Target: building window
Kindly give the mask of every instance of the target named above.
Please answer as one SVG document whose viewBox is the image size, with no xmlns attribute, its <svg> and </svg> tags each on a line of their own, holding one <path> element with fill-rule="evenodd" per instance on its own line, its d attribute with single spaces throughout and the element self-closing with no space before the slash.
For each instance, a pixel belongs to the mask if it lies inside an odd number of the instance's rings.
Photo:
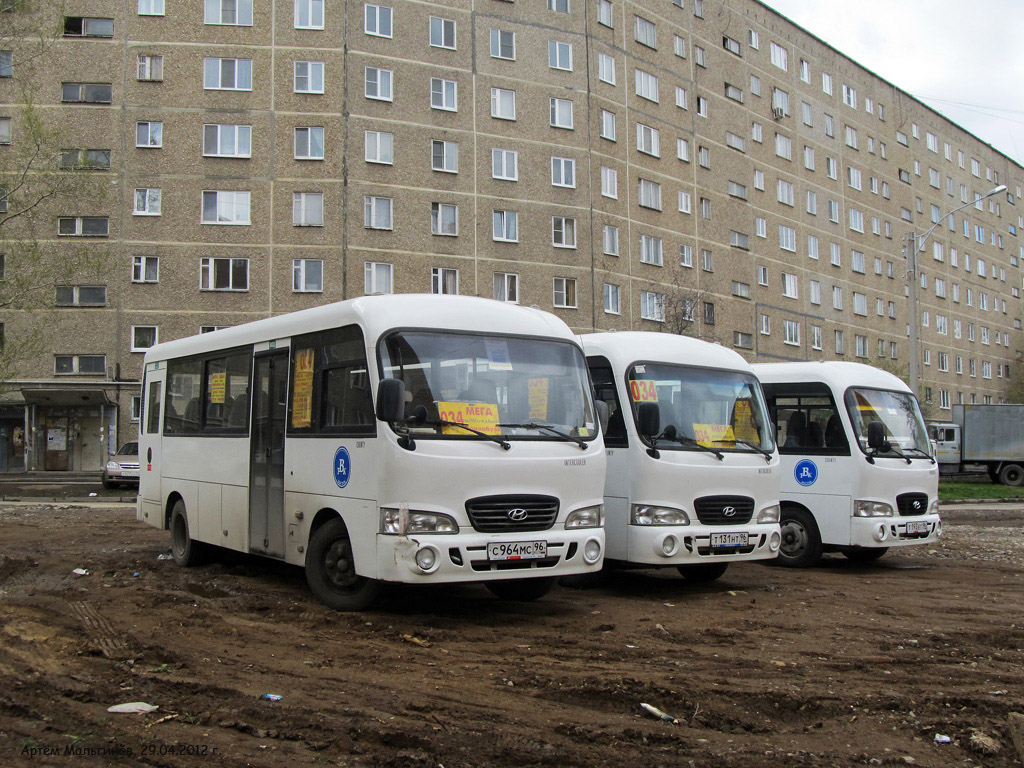
<svg viewBox="0 0 1024 768">
<path fill-rule="evenodd" d="M 133 215 L 140 216 L 157 216 L 161 215 L 161 190 L 152 188 L 136 188 L 134 192 L 134 206 Z"/>
<path fill-rule="evenodd" d="M 601 138 L 611 141 L 616 141 L 616 117 L 615 113 L 602 109 L 600 113 L 600 134 Z"/>
<path fill-rule="evenodd" d="M 554 216 L 552 219 L 552 243 L 555 247 L 566 248 L 576 248 L 576 220 L 570 217 Z"/>
<path fill-rule="evenodd" d="M 366 162 L 386 164 L 393 164 L 393 135 L 387 132 L 371 131 L 364 131 L 365 149 L 365 158 Z"/>
<path fill-rule="evenodd" d="M 294 27 L 297 29 L 311 29 L 315 30 L 324 29 L 324 0 L 295 0 L 294 9 Z"/>
<path fill-rule="evenodd" d="M 436 268 L 432 268 L 431 279 L 431 293 L 437 294 L 458 295 L 458 270 L 449 268 Z"/>
<path fill-rule="evenodd" d="M 431 164 L 432 170 L 441 172 L 458 173 L 458 144 L 455 142 L 440 140 L 431 140 Z"/>
<path fill-rule="evenodd" d="M 370 229 L 389 230 L 393 229 L 393 199 L 386 197 L 364 196 L 364 227 Z"/>
<path fill-rule="evenodd" d="M 62 103 L 87 103 L 110 104 L 112 100 L 112 84 L 106 83 L 62 82 Z"/>
<path fill-rule="evenodd" d="M 515 60 L 516 56 L 515 43 L 515 33 L 493 28 L 490 31 L 490 53 L 491 57 L 509 60 Z"/>
<path fill-rule="evenodd" d="M 55 307 L 100 307 L 106 305 L 106 286 L 56 286 Z"/>
<path fill-rule="evenodd" d="M 573 129 L 573 102 L 570 100 L 555 98 L 550 98 L 550 125 L 557 128 L 569 129 Z"/>
<path fill-rule="evenodd" d="M 220 58 L 205 58 L 204 63 L 204 89 L 211 90 L 235 90 L 252 91 L 252 59 Z"/>
<path fill-rule="evenodd" d="M 204 291 L 248 291 L 249 259 L 243 258 L 203 257 L 201 261 L 200 280 L 200 289 Z"/>
<path fill-rule="evenodd" d="M 7 117 L 0 117 L 0 145 L 10 145 L 12 136 L 11 129 L 11 118 Z"/>
<path fill-rule="evenodd" d="M 132 283 L 159 283 L 159 257 L 155 256 L 133 256 L 132 271 Z"/>
<path fill-rule="evenodd" d="M 294 259 L 292 272 L 293 278 L 293 292 L 323 292 L 323 261 L 318 259 Z"/>
<path fill-rule="evenodd" d="M 648 47 L 657 49 L 657 42 L 656 27 L 654 23 L 640 16 L 634 16 L 634 39 L 639 43 Z"/>
<path fill-rule="evenodd" d="M 680 246 L 680 265 L 687 268 L 692 268 L 693 264 L 692 257 L 692 246 L 684 244 Z"/>
<path fill-rule="evenodd" d="M 492 213 L 493 240 L 503 242 L 518 242 L 517 212 L 506 210 L 494 210 Z"/>
<path fill-rule="evenodd" d="M 512 90 L 496 88 L 491 88 L 491 116 L 497 119 L 512 120 L 516 120 L 516 92 Z"/>
<path fill-rule="evenodd" d="M 59 168 L 64 169 L 87 170 L 108 170 L 110 166 L 110 159 L 111 149 L 70 149 L 61 151 L 59 161 Z"/>
<path fill-rule="evenodd" d="M 295 93 L 324 94 L 324 63 L 317 61 L 294 61 L 294 72 L 293 89 Z"/>
<path fill-rule="evenodd" d="M 456 22 L 451 19 L 442 18 L 431 16 L 429 22 L 429 42 L 432 47 L 436 47 L 454 50 L 456 49 Z"/>
<path fill-rule="evenodd" d="M 597 0 L 597 17 L 598 23 L 610 28 L 613 28 L 613 6 L 611 0 Z"/>
<path fill-rule="evenodd" d="M 496 148 L 492 150 L 492 177 L 501 180 L 518 181 L 518 151 L 506 150 Z"/>
<path fill-rule="evenodd" d="M 860 316 L 867 316 L 867 299 L 866 295 L 858 292 L 854 292 L 853 295 L 854 300 L 853 313 Z"/>
<path fill-rule="evenodd" d="M 105 355 L 76 355 L 56 354 L 55 359 L 55 374 L 106 375 Z"/>
<path fill-rule="evenodd" d="M 619 231 L 618 227 L 611 225 L 604 225 L 603 230 L 603 253 L 612 256 L 619 256 Z"/>
<path fill-rule="evenodd" d="M 251 193 L 247 191 L 203 191 L 202 196 L 202 223 L 207 224 L 250 225 L 250 207 Z"/>
<path fill-rule="evenodd" d="M 603 286 L 604 308 L 604 313 L 617 315 L 621 314 L 621 307 L 620 286 L 618 285 L 605 283 Z"/>
<path fill-rule="evenodd" d="M 638 182 L 638 204 L 642 207 L 658 210 L 662 210 L 661 191 L 661 185 L 653 181 L 641 178 Z"/>
<path fill-rule="evenodd" d="M 703 302 L 703 320 L 705 325 L 715 325 L 715 305 L 711 302 Z"/>
<path fill-rule="evenodd" d="M 518 275 L 514 273 L 505 273 L 495 272 L 493 281 L 494 287 L 493 296 L 495 300 L 513 303 L 518 303 Z"/>
<path fill-rule="evenodd" d="M 794 274 L 784 273 L 782 274 L 783 282 L 783 288 L 782 293 L 784 297 L 796 299 L 799 297 L 798 290 L 798 277 Z"/>
<path fill-rule="evenodd" d="M 113 36 L 114 22 L 113 18 L 103 18 L 64 16 L 63 32 L 64 36 L 75 37 L 101 37 L 108 38 Z"/>
<path fill-rule="evenodd" d="M 572 44 L 554 40 L 549 40 L 549 67 L 553 69 L 572 71 Z"/>
<path fill-rule="evenodd" d="M 646 99 L 658 103 L 658 78 L 655 76 L 640 69 L 635 69 L 635 86 L 636 94 Z"/>
<path fill-rule="evenodd" d="M 788 53 L 787 49 L 771 41 L 770 46 L 770 55 L 771 63 L 777 67 L 785 71 L 788 71 Z"/>
<path fill-rule="evenodd" d="M 556 277 L 553 280 L 553 305 L 558 308 L 577 308 L 577 303 L 576 282 L 576 278 Z"/>
<path fill-rule="evenodd" d="M 158 330 L 157 326 L 132 326 L 131 331 L 131 352 L 143 352 L 156 345 L 158 341 Z"/>
<path fill-rule="evenodd" d="M 324 220 L 324 195 L 320 192 L 294 192 L 293 197 L 293 226 L 323 226 Z"/>
<path fill-rule="evenodd" d="M 209 25 L 228 25 L 253 26 L 253 5 L 252 0 L 205 0 L 205 15 L 204 22 Z"/>
<path fill-rule="evenodd" d="M 392 8 L 386 6 L 382 6 L 371 4 L 364 4 L 364 32 L 368 35 L 388 38 L 392 38 Z"/>
<path fill-rule="evenodd" d="M 665 318 L 665 298 L 664 294 L 651 291 L 640 291 L 641 318 L 658 322 L 664 322 Z"/>
<path fill-rule="evenodd" d="M 162 147 L 162 122 L 146 121 L 141 121 L 136 123 L 136 147 L 145 148 L 158 148 Z"/>
<path fill-rule="evenodd" d="M 364 96 L 369 99 L 387 101 L 393 101 L 393 74 L 391 70 L 374 67 L 364 67 Z"/>
<path fill-rule="evenodd" d="M 371 262 L 364 262 L 364 291 L 365 295 L 382 294 L 393 294 L 393 265 L 389 263 Z"/>
<path fill-rule="evenodd" d="M 785 344 L 799 346 L 800 344 L 800 326 L 798 322 L 793 320 L 784 320 L 784 338 L 783 340 Z"/>
<path fill-rule="evenodd" d="M 448 111 L 457 111 L 457 81 L 438 78 L 430 78 L 430 104 L 433 109 Z"/>
<path fill-rule="evenodd" d="M 656 129 L 641 123 L 637 123 L 637 150 L 643 153 L 657 157 L 660 157 L 660 132 Z"/>
<path fill-rule="evenodd" d="M 552 186 L 575 188 L 575 161 L 569 158 L 555 157 L 551 157 L 551 182 Z"/>
<path fill-rule="evenodd" d="M 165 0 L 138 0 L 137 11 L 139 15 L 150 15 L 163 16 L 165 13 Z"/>
<path fill-rule="evenodd" d="M 59 217 L 58 222 L 58 236 L 106 237 L 109 233 L 109 217 L 92 217 L 84 216 L 82 217 Z"/>
<path fill-rule="evenodd" d="M 616 85 L 616 80 L 615 61 L 613 57 L 603 53 L 598 53 L 598 77 L 601 81 L 612 85 Z"/>
<path fill-rule="evenodd" d="M 203 126 L 203 155 L 213 157 L 247 158 L 251 157 L 251 126 L 245 125 L 226 125 L 208 124 Z"/>
<path fill-rule="evenodd" d="M 141 81 L 163 81 L 163 57 L 155 55 L 137 55 L 137 79 Z"/>
<path fill-rule="evenodd" d="M 661 238 L 648 235 L 640 235 L 640 262 L 659 266 L 663 266 L 663 242 Z"/>
<path fill-rule="evenodd" d="M 458 236 L 458 206 L 453 204 L 446 204 L 434 202 L 431 208 L 431 231 L 433 235 L 448 236 Z"/>
<path fill-rule="evenodd" d="M 602 166 L 601 169 L 601 194 L 606 197 L 613 199 L 617 199 L 617 170 Z"/>
</svg>

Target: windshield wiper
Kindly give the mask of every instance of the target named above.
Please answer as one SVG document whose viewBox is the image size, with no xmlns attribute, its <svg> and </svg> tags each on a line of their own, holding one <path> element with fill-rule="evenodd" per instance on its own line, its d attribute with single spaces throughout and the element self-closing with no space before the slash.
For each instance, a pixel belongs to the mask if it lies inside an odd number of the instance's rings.
<svg viewBox="0 0 1024 768">
<path fill-rule="evenodd" d="M 714 454 L 720 461 L 724 459 L 724 454 L 720 451 L 712 447 L 707 446 L 688 436 L 679 434 L 674 425 L 668 425 L 664 430 L 661 435 L 653 437 L 652 440 L 656 441 L 662 439 L 670 440 L 682 444 L 691 445 L 700 450 Z"/>
<path fill-rule="evenodd" d="M 766 463 L 770 463 L 772 452 L 761 448 L 745 440 L 735 438 L 727 440 L 739 445 L 744 445 L 761 454 L 765 457 Z"/>
<path fill-rule="evenodd" d="M 505 428 L 515 428 L 530 429 L 538 431 L 544 430 L 565 440 L 576 444 L 583 450 L 587 450 L 587 443 L 580 438 L 567 433 L 545 424 L 531 423 L 502 423 L 497 426 Z"/>
<path fill-rule="evenodd" d="M 916 448 L 905 449 L 904 453 L 918 455 L 923 458 L 927 458 L 931 460 L 931 463 L 935 464 L 935 459 L 931 454 L 927 452 L 922 449 Z"/>
<path fill-rule="evenodd" d="M 425 407 L 421 405 L 414 409 L 412 415 L 405 420 L 406 427 L 426 426 L 441 427 L 458 427 L 498 444 L 505 450 L 510 450 L 511 444 L 502 437 L 487 433 L 461 422 L 457 422 L 440 419 L 427 419 Z M 406 433 L 407 442 L 412 446 L 412 436 Z"/>
</svg>

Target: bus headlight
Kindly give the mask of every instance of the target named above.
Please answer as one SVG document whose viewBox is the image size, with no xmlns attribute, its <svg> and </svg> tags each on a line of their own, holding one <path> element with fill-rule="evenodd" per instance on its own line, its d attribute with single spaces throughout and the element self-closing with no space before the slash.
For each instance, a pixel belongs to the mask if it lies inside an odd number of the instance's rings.
<svg viewBox="0 0 1024 768">
<path fill-rule="evenodd" d="M 893 516 L 893 508 L 890 504 L 883 502 L 864 500 L 856 500 L 854 503 L 854 517 L 886 517 Z"/>
<path fill-rule="evenodd" d="M 780 506 L 776 504 L 764 508 L 758 513 L 756 521 L 758 524 L 773 523 L 778 523 L 780 520 Z"/>
<path fill-rule="evenodd" d="M 929 506 L 928 513 L 931 514 L 939 514 L 939 502 L 938 497 L 932 500 Z"/>
<path fill-rule="evenodd" d="M 459 527 L 453 518 L 446 514 L 391 508 L 380 508 L 380 533 L 389 535 L 434 534 L 454 534 L 459 532 Z"/>
<path fill-rule="evenodd" d="M 688 525 L 690 521 L 686 512 L 680 509 L 653 505 L 635 504 L 631 506 L 630 523 L 634 525 Z"/>
<path fill-rule="evenodd" d="M 603 520 L 603 505 L 597 505 L 579 509 L 572 512 L 567 516 L 565 524 L 565 529 L 573 529 L 594 528 L 601 527 Z"/>
</svg>

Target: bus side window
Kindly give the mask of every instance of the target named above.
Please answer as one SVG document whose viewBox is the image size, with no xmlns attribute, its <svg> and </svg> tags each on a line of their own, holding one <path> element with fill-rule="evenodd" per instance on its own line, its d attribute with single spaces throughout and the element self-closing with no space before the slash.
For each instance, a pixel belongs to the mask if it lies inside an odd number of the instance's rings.
<svg viewBox="0 0 1024 768">
<path fill-rule="evenodd" d="M 200 427 L 200 414 L 201 362 L 193 358 L 185 358 L 168 362 L 166 415 L 164 421 L 164 434 L 188 434 L 198 432 Z"/>
<path fill-rule="evenodd" d="M 625 417 L 618 398 L 611 363 L 604 357 L 590 357 L 587 361 L 593 385 L 595 399 L 604 401 L 608 405 L 609 413 L 608 429 L 604 437 L 605 445 L 609 447 L 628 447 L 628 441 L 625 424 Z"/>
<path fill-rule="evenodd" d="M 162 382 L 156 381 L 152 381 L 149 385 L 149 395 L 148 402 L 145 409 L 146 427 L 146 433 L 151 434 L 155 434 L 159 431 L 160 407 L 162 399 Z"/>
<path fill-rule="evenodd" d="M 376 433 L 376 422 L 362 330 L 353 325 L 295 337 L 292 342 L 291 379 L 288 430 L 289 434 L 326 434 L 371 436 Z"/>
</svg>

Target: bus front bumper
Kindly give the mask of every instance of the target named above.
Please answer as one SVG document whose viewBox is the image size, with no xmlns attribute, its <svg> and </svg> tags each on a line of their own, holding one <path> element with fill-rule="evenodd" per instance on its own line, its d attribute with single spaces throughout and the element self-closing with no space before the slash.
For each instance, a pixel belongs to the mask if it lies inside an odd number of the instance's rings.
<svg viewBox="0 0 1024 768">
<path fill-rule="evenodd" d="M 605 533 L 602 527 L 572 530 L 554 529 L 545 531 L 499 535 L 476 533 L 449 535 L 377 535 L 378 579 L 389 582 L 414 583 L 436 583 L 482 581 L 580 574 L 599 571 L 602 567 L 605 550 Z"/>
<path fill-rule="evenodd" d="M 907 546 L 934 542 L 942 534 L 942 525 L 938 513 L 911 517 L 898 516 L 884 517 L 854 517 L 851 521 L 851 545 L 863 547 L 888 547 Z"/>
<path fill-rule="evenodd" d="M 688 525 L 684 526 L 651 526 L 627 525 L 628 546 L 628 562 L 658 566 L 692 565 L 713 562 L 729 562 L 776 558 L 781 541 L 780 526 L 776 523 L 727 526 Z"/>
</svg>

